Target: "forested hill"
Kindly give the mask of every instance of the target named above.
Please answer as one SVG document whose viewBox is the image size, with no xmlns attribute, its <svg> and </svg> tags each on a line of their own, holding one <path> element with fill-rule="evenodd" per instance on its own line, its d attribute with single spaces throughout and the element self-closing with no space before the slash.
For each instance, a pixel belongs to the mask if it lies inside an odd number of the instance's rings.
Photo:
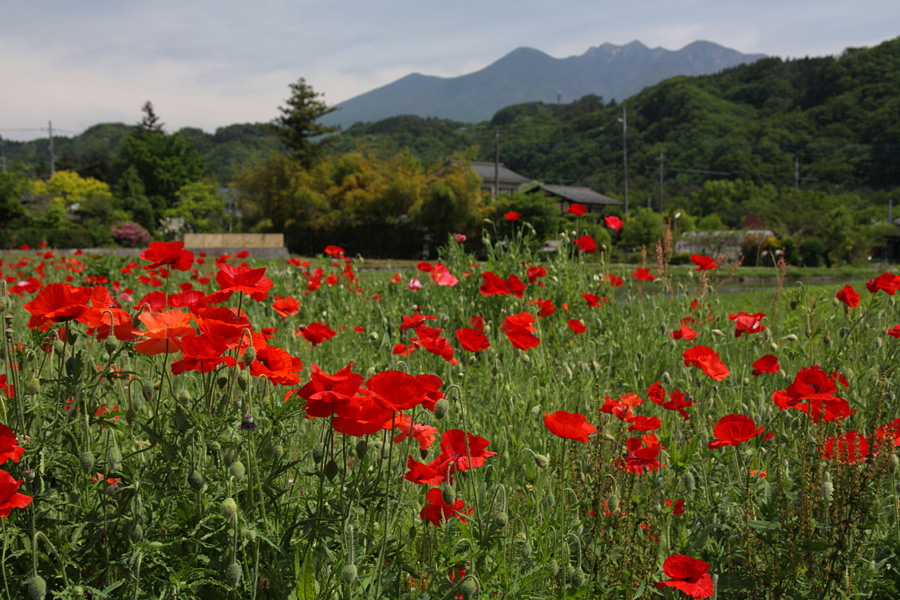
<svg viewBox="0 0 900 600">
<path fill-rule="evenodd" d="M 561 182 L 590 185 L 611 194 L 622 188 L 622 115 L 627 108 L 628 145 L 631 185 L 650 185 L 656 181 L 662 152 L 666 178 L 697 182 L 710 177 L 727 177 L 777 185 L 794 185 L 796 159 L 801 182 L 807 186 L 888 187 L 900 184 L 900 37 L 868 49 L 848 49 L 839 57 L 791 59 L 769 58 L 707 76 L 671 78 L 646 89 L 619 105 L 591 95 L 569 104 L 524 103 L 499 110 L 490 121 L 475 125 L 409 116 L 353 126 L 341 135 L 334 148 L 335 152 L 364 147 L 390 153 L 406 146 L 425 160 L 435 160 L 476 145 L 478 159 L 493 160 L 495 133 L 499 132 L 501 161 L 519 173 L 550 183 Z"/>
<path fill-rule="evenodd" d="M 621 195 L 623 185 L 623 141 L 621 119 L 627 108 L 629 185 L 646 196 L 657 186 L 661 153 L 667 187 L 685 185 L 684 192 L 710 178 L 730 178 L 782 186 L 795 184 L 795 159 L 803 187 L 881 189 L 900 185 L 900 41 L 900 37 L 872 48 L 847 50 L 839 57 L 791 59 L 769 58 L 706 76 L 671 78 L 644 90 L 619 105 L 591 95 L 567 104 L 535 102 L 510 106 L 498 111 L 490 121 L 472 124 L 440 119 L 401 116 L 354 126 L 335 137 L 328 151 L 337 153 L 361 149 L 387 156 L 406 148 L 428 163 L 476 148 L 475 158 L 493 160 L 495 133 L 500 133 L 500 159 L 513 170 L 543 182 L 588 185 L 611 195 Z M 207 161 L 210 174 L 225 185 L 240 167 L 283 148 L 279 140 L 259 123 L 224 126 L 211 135 L 190 127 L 177 133 L 192 143 Z M 132 127 L 120 124 L 100 124 L 73 138 L 55 138 L 56 167 L 111 182 L 118 145 Z M 10 170 L 20 169 L 38 178 L 48 173 L 48 139 L 24 143 L 0 140 L 0 149 Z"/>
</svg>

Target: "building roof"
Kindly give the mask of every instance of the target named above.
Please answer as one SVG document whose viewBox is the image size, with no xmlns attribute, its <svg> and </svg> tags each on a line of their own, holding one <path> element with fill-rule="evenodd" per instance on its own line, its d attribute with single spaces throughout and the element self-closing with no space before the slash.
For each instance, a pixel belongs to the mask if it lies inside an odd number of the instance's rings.
<svg viewBox="0 0 900 600">
<path fill-rule="evenodd" d="M 511 170 L 500 162 L 498 175 L 500 182 L 513 184 L 517 185 L 530 182 L 530 179 Z M 487 162 L 473 161 L 471 164 L 477 175 L 485 182 L 492 183 L 495 177 L 495 163 L 491 162 Z"/>
<path fill-rule="evenodd" d="M 541 190 L 547 194 L 569 202 L 573 202 L 588 205 L 622 205 L 622 202 L 613 198 L 606 196 L 586 187 L 576 187 L 556 185 L 549 185 L 541 184 L 532 191 Z"/>
</svg>

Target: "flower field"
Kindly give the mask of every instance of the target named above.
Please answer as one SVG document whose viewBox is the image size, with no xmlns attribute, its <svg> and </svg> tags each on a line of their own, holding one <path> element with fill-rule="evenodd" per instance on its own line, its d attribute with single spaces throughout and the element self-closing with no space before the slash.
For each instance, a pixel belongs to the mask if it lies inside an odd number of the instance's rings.
<svg viewBox="0 0 900 600">
<path fill-rule="evenodd" d="M 824 297 L 801 286 L 778 290 L 767 304 L 723 310 L 717 274 L 730 268 L 719 257 L 697 256 L 688 282 L 673 279 L 664 241 L 640 268 L 606 264 L 592 238 L 572 236 L 550 257 L 532 252 L 524 225 L 514 238 L 497 245 L 486 235 L 481 260 L 466 252 L 462 235 L 450 239 L 438 258 L 404 271 L 360 276 L 366 262 L 330 245 L 312 264 L 296 259 L 261 266 L 244 257 L 192 255 L 178 243 L 152 242 L 137 260 L 31 250 L 2 264 L 5 331 L 0 382 L 0 598 L 249 598 L 270 599 L 431 598 L 896 598 L 900 592 L 900 506 L 897 495 L 900 407 L 897 401 L 900 275 L 886 272 L 859 289 L 839 284 Z"/>
</svg>

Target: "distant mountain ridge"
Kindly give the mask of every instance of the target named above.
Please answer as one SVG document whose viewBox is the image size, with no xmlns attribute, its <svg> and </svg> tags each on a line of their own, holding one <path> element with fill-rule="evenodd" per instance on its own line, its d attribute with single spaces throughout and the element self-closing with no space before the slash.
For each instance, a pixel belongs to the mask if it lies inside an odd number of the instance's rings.
<svg viewBox="0 0 900 600">
<path fill-rule="evenodd" d="M 533 48 L 520 47 L 481 70 L 457 77 L 445 78 L 414 73 L 336 105 L 340 109 L 321 119 L 324 124 L 338 124 L 347 127 L 357 122 L 372 122 L 394 116 L 410 114 L 425 117 L 437 117 L 472 123 L 489 120 L 497 110 L 515 104 L 532 101 L 555 103 L 559 96 L 564 103 L 592 94 L 620 101 L 651 85 L 676 75 L 699 75 L 715 73 L 727 68 L 765 58 L 764 54 L 745 54 L 707 41 L 696 41 L 677 51 L 648 47 L 638 41 L 620 46 L 607 43 L 588 49 L 583 55 L 557 59 Z"/>
</svg>

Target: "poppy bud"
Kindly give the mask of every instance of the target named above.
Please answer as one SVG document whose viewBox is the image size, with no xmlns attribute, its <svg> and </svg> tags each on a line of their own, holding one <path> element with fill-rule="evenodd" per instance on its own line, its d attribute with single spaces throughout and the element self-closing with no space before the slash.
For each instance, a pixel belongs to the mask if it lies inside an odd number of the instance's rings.
<svg viewBox="0 0 900 600">
<path fill-rule="evenodd" d="M 491 332 L 491 326 L 488 324 L 486 324 L 483 328 L 482 330 L 483 332 L 486 336 L 490 336 Z"/>
<path fill-rule="evenodd" d="M 238 386 L 240 390 L 246 392 L 249 386 L 249 375 L 247 371 L 243 370 L 238 373 L 237 380 Z"/>
<path fill-rule="evenodd" d="M 536 416 L 541 414 L 541 405 L 539 404 L 534 406 L 531 409 L 531 414 Z"/>
<path fill-rule="evenodd" d="M 550 572 L 551 576 L 555 577 L 559 572 L 559 562 L 555 559 L 550 559 L 547 565 L 548 571 Z"/>
<path fill-rule="evenodd" d="M 477 592 L 477 586 L 474 577 L 465 577 L 460 584 L 459 590 L 460 594 L 464 600 L 469 600 L 474 597 Z"/>
<path fill-rule="evenodd" d="M 891 459 L 892 471 L 896 472 L 898 468 L 899 466 L 900 468 L 900 457 L 895 453 L 891 455 Z"/>
<path fill-rule="evenodd" d="M 106 460 L 109 470 L 113 472 L 117 471 L 121 468 L 122 457 L 121 453 L 117 445 L 113 442 L 108 449 L 106 455 Z"/>
<path fill-rule="evenodd" d="M 724 336 L 724 333 L 719 329 L 712 329 L 712 331 L 711 331 L 713 335 L 719 337 Z"/>
<path fill-rule="evenodd" d="M 236 588 L 240 583 L 242 575 L 242 570 L 238 562 L 233 562 L 225 569 L 225 578 L 229 585 Z"/>
<path fill-rule="evenodd" d="M 520 550 L 520 554 L 523 558 L 527 559 L 531 557 L 533 553 L 533 549 L 531 543 L 527 541 L 523 545 Z"/>
<path fill-rule="evenodd" d="M 326 463 L 324 470 L 324 474 L 331 482 L 339 471 L 339 467 L 337 463 L 333 458 Z"/>
<path fill-rule="evenodd" d="M 669 382 L 671 379 L 671 377 L 669 373 L 668 372 L 664 372 L 662 375 L 662 380 L 665 382 Z"/>
<path fill-rule="evenodd" d="M 84 451 L 79 454 L 79 463 L 84 473 L 88 474 L 92 472 L 95 461 L 95 458 L 89 449 Z"/>
<path fill-rule="evenodd" d="M 111 339 L 108 338 L 104 343 L 104 348 L 109 355 L 113 355 L 116 351 L 118 347 L 116 343 Z"/>
<path fill-rule="evenodd" d="M 130 537 L 133 542 L 138 543 L 143 540 L 143 529 L 140 524 L 136 523 L 131 528 L 129 533 Z"/>
<path fill-rule="evenodd" d="M 429 453 L 429 450 L 425 448 L 420 448 L 420 455 L 423 461 L 426 459 Z"/>
<path fill-rule="evenodd" d="M 227 375 L 220 375 L 216 380 L 216 384 L 219 390 L 223 390 L 227 387 L 229 379 Z"/>
<path fill-rule="evenodd" d="M 417 534 L 417 530 L 414 524 L 413 526 L 411 526 L 408 532 L 408 536 L 411 540 L 415 540 Z"/>
<path fill-rule="evenodd" d="M 46 593 L 46 583 L 42 576 L 36 575 L 28 580 L 27 589 L 27 596 L 28 600 L 44 600 Z"/>
<path fill-rule="evenodd" d="M 435 406 L 434 411 L 435 418 L 441 420 L 446 417 L 449 409 L 449 403 L 446 399 L 442 398 L 438 400 Z"/>
<path fill-rule="evenodd" d="M 520 356 L 523 363 L 530 363 L 531 359 L 527 352 L 522 352 Z"/>
<path fill-rule="evenodd" d="M 183 433 L 187 431 L 190 427 L 190 421 L 187 415 L 184 411 L 180 405 L 178 405 L 175 412 L 174 417 L 174 422 L 177 429 Z"/>
<path fill-rule="evenodd" d="M 581 587 L 585 583 L 586 579 L 586 575 L 582 568 L 579 567 L 575 570 L 570 579 L 572 586 L 576 588 Z"/>
<path fill-rule="evenodd" d="M 194 490 L 199 491 L 203 490 L 204 484 L 204 479 L 202 474 L 199 469 L 193 469 L 189 474 L 187 480 L 189 484 Z"/>
<path fill-rule="evenodd" d="M 244 477 L 246 473 L 246 469 L 244 465 L 240 460 L 236 460 L 229 468 L 229 474 L 237 481 L 235 482 L 240 482 Z"/>
<path fill-rule="evenodd" d="M 686 470 L 682 477 L 682 485 L 684 486 L 686 494 L 690 494 L 694 491 L 696 484 L 695 478 L 690 470 Z"/>
<path fill-rule="evenodd" d="M 316 443 L 312 449 L 312 457 L 315 464 L 321 463 L 324 457 L 324 449 L 322 443 Z"/>
<path fill-rule="evenodd" d="M 220 505 L 220 513 L 222 517 L 229 521 L 233 521 L 236 517 L 238 508 L 234 499 L 229 497 L 224 499 Z"/>
<path fill-rule="evenodd" d="M 72 330 L 68 327 L 66 327 L 66 340 L 69 345 L 74 345 L 77 340 L 77 335 L 74 330 Z"/>
<path fill-rule="evenodd" d="M 79 355 L 74 356 L 70 356 L 66 361 L 65 365 L 67 374 L 75 378 L 80 377 L 82 369 L 82 362 Z"/>
<path fill-rule="evenodd" d="M 149 384 L 145 382 L 142 386 L 141 389 L 142 394 L 147 403 L 152 402 L 153 398 L 153 390 Z"/>
<path fill-rule="evenodd" d="M 342 573 L 342 578 L 345 584 L 350 585 L 356 580 L 357 576 L 357 568 L 355 564 L 349 563 L 344 566 Z"/>
<path fill-rule="evenodd" d="M 35 396 L 40 393 L 40 381 L 37 377 L 33 377 L 26 382 L 24 390 L 26 395 Z"/>
<path fill-rule="evenodd" d="M 492 521 L 492 527 L 495 529 L 501 529 L 506 527 L 508 523 L 508 514 L 504 511 L 500 511 L 493 516 Z"/>
<path fill-rule="evenodd" d="M 244 356 L 244 361 L 245 365 L 249 366 L 255 361 L 257 354 L 256 349 L 252 346 L 248 346 L 244 351 L 243 358 Z"/>
<path fill-rule="evenodd" d="M 235 451 L 230 450 L 225 453 L 223 460 L 226 467 L 230 467 L 235 461 L 239 457 Z"/>
<path fill-rule="evenodd" d="M 137 414 L 136 410 L 135 410 L 134 406 L 129 406 L 125 414 L 126 420 L 131 426 L 135 422 Z"/>
<path fill-rule="evenodd" d="M 476 355 L 473 355 L 468 358 L 468 363 L 470 366 L 475 364 L 477 363 L 477 359 Z"/>
<path fill-rule="evenodd" d="M 571 582 L 572 578 L 575 574 L 575 569 L 573 565 L 569 563 L 570 564 L 566 564 L 564 571 L 565 571 L 565 577 L 567 581 Z"/>
<path fill-rule="evenodd" d="M 793 334 L 789 334 L 785 339 L 792 342 L 798 341 L 798 336 L 792 333 Z"/>
<path fill-rule="evenodd" d="M 106 494 L 114 499 L 120 499 L 116 497 L 119 491 L 120 487 L 118 484 L 109 484 L 106 489 Z"/>
<path fill-rule="evenodd" d="M 367 454 L 368 450 L 368 442 L 364 439 L 360 439 L 356 444 L 355 449 L 356 455 L 361 459 L 365 458 Z"/>
<path fill-rule="evenodd" d="M 440 486 L 442 497 L 443 502 L 448 505 L 452 505 L 454 503 L 456 496 L 454 489 L 449 483 L 445 482 Z"/>
<path fill-rule="evenodd" d="M 549 455 L 545 455 L 534 453 L 533 456 L 534 463 L 538 468 L 543 470 L 548 468 L 550 464 L 550 459 Z"/>
<path fill-rule="evenodd" d="M 564 367 L 566 375 L 567 376 L 569 380 L 573 379 L 574 375 L 572 370 L 568 364 L 565 364 Z"/>
</svg>

